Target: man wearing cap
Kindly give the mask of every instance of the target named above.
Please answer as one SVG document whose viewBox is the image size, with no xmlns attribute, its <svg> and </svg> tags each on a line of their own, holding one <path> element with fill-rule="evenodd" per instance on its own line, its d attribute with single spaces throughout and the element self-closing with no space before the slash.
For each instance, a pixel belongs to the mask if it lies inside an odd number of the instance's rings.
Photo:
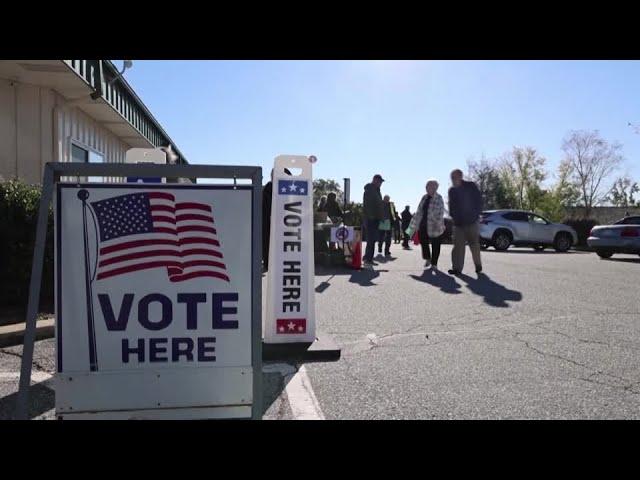
<svg viewBox="0 0 640 480">
<path fill-rule="evenodd" d="M 364 226 L 366 233 L 366 247 L 363 261 L 365 265 L 375 265 L 373 259 L 376 240 L 378 241 L 380 221 L 384 218 L 384 207 L 382 197 L 380 190 L 381 185 L 384 180 L 380 174 L 375 174 L 371 182 L 364 186 L 363 207 Z"/>
</svg>

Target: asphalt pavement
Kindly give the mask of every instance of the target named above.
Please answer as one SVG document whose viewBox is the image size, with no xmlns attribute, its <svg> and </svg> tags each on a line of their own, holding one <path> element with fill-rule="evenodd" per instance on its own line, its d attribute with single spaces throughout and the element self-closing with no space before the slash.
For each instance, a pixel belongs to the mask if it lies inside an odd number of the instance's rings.
<svg viewBox="0 0 640 480">
<path fill-rule="evenodd" d="M 475 274 L 469 251 L 462 277 L 449 276 L 451 245 L 443 245 L 439 273 L 424 269 L 418 248 L 407 252 L 394 244 L 390 261 L 381 260 L 372 271 L 352 272 L 316 271 L 318 327 L 331 335 L 343 349 L 340 362 L 307 365 L 307 373 L 326 419 L 561 419 L 640 418 L 640 300 L 637 287 L 640 279 L 640 256 L 617 255 L 607 262 L 592 253 L 572 251 L 563 255 L 552 250 L 512 249 L 506 252 L 482 251 L 484 274 Z"/>
<path fill-rule="evenodd" d="M 448 276 L 451 246 L 443 245 L 439 273 L 424 269 L 418 248 L 406 252 L 394 244 L 391 259 L 381 259 L 377 267 L 357 272 L 345 269 L 316 270 L 316 304 L 318 329 L 329 334 L 342 348 L 342 359 L 334 363 L 307 363 L 303 369 L 289 364 L 264 364 L 264 419 L 318 418 L 343 419 L 640 419 L 640 300 L 636 291 L 640 275 L 640 256 L 618 255 L 603 261 L 591 252 L 556 253 L 552 250 L 511 249 L 506 252 L 482 251 L 484 274 L 476 275 L 469 253 L 462 277 Z M 31 418 L 54 418 L 54 394 L 50 379 L 55 367 L 54 343 L 52 339 L 36 342 L 31 398 Z M 22 346 L 0 348 L 0 419 L 11 418 L 15 403 Z"/>
</svg>

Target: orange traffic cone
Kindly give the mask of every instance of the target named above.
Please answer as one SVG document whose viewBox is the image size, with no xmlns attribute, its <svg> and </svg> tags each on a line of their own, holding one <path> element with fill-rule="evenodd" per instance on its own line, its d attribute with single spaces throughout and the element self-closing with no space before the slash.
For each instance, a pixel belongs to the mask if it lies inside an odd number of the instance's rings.
<svg viewBox="0 0 640 480">
<path fill-rule="evenodd" d="M 351 267 L 358 270 L 362 268 L 362 258 L 361 246 L 362 242 L 358 240 L 355 244 L 352 256 L 352 263 Z"/>
</svg>

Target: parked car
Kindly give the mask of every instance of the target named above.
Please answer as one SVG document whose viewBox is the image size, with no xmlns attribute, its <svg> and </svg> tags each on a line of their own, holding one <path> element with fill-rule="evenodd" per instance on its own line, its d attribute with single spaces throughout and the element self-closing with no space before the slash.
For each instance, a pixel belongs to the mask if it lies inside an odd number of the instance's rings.
<svg viewBox="0 0 640 480">
<path fill-rule="evenodd" d="M 612 225 L 603 225 L 594 227 L 590 232 L 587 241 L 588 246 L 594 250 L 598 256 L 605 259 L 610 257 L 616 253 L 640 254 L 640 216 L 628 216 L 616 222 Z"/>
<path fill-rule="evenodd" d="M 481 244 L 484 249 L 491 246 L 500 251 L 507 250 L 511 245 L 518 246 L 530 246 L 537 250 L 543 250 L 548 247 L 552 247 L 559 252 L 567 252 L 572 246 L 576 244 L 578 239 L 576 231 L 571 226 L 551 222 L 541 216 L 531 212 L 519 210 L 491 210 L 482 213 L 480 221 L 480 232 Z"/>
</svg>

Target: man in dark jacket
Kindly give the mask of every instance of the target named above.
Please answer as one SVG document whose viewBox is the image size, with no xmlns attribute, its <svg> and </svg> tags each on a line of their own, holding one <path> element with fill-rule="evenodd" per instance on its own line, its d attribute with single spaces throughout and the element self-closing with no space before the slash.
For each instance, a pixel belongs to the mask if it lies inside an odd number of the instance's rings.
<svg viewBox="0 0 640 480">
<path fill-rule="evenodd" d="M 363 205 L 363 216 L 366 235 L 366 245 L 365 254 L 363 257 L 363 263 L 366 265 L 375 265 L 373 258 L 375 245 L 379 235 L 378 231 L 380 222 L 384 217 L 383 202 L 380 190 L 381 185 L 384 180 L 381 175 L 377 174 L 373 178 L 372 182 L 364 186 Z"/>
<path fill-rule="evenodd" d="M 410 212 L 410 206 L 407 205 L 401 215 L 402 223 L 401 228 L 403 235 L 403 248 L 410 250 L 409 241 L 409 236 L 406 232 L 407 228 L 408 229 L 413 216 Z"/>
<path fill-rule="evenodd" d="M 463 180 L 463 174 L 461 170 L 457 169 L 451 172 L 451 180 L 453 185 L 448 191 L 449 203 L 449 212 L 453 222 L 453 234 L 452 267 L 450 274 L 457 275 L 461 273 L 464 265 L 465 249 L 465 242 L 469 245 L 477 273 L 482 272 L 479 237 L 479 217 L 482 211 L 482 195 L 474 182 Z"/>
</svg>

